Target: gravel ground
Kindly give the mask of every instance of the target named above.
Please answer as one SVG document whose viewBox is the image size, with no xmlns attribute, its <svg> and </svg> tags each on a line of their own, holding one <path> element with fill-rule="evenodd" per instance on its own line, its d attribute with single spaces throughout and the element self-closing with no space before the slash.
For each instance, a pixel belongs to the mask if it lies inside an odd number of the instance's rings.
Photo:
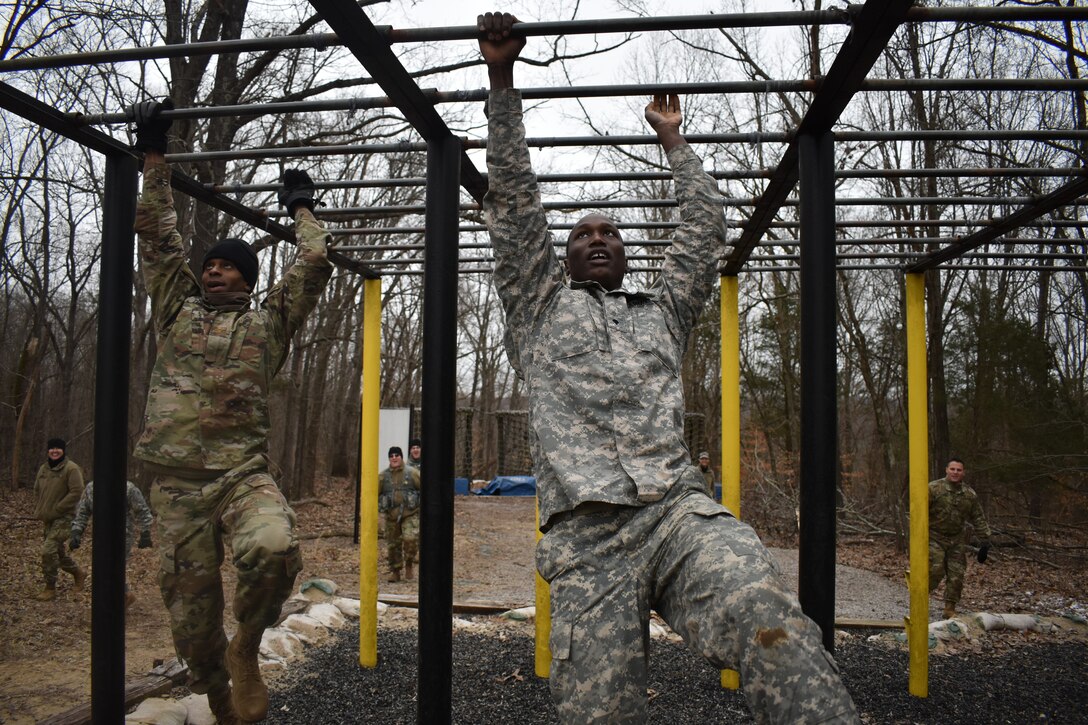
<svg viewBox="0 0 1088 725">
<path fill-rule="evenodd" d="M 866 723 L 955 723 L 959 725 L 1002 723 L 1088 723 L 1088 642 L 1072 641 L 1024 644 L 997 654 L 966 653 L 930 657 L 929 698 L 913 698 L 907 691 L 907 653 L 899 648 L 868 640 L 873 632 L 855 631 L 841 635 L 836 655 L 848 687 Z M 354 624 L 338 631 L 328 643 L 311 651 L 274 682 L 268 723 L 416 723 L 417 634 L 413 627 L 379 631 L 379 667 L 369 670 L 357 667 L 358 629 Z M 459 630 L 454 632 L 453 723 L 557 723 L 545 680 L 533 676 L 532 625 L 501 625 L 487 633 Z M 650 720 L 655 723 L 754 722 L 741 694 L 720 689 L 717 672 L 682 644 L 654 638 L 651 651 L 650 688 Z"/>
</svg>

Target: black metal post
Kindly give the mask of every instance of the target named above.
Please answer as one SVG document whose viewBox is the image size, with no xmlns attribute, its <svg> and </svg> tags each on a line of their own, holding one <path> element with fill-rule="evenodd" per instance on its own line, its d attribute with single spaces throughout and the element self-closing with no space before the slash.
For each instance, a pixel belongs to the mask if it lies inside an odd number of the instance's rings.
<svg viewBox="0 0 1088 725">
<path fill-rule="evenodd" d="M 830 132 L 801 135 L 798 140 L 800 196 L 801 381 L 799 599 L 806 614 L 821 627 L 825 647 L 833 652 L 834 642 L 837 453 L 836 358 L 836 323 L 834 137 Z"/>
<path fill-rule="evenodd" d="M 422 399 L 427 410 L 422 422 L 422 438 L 426 446 L 426 463 L 422 469 L 422 496 L 420 530 L 418 722 L 430 725 L 452 721 L 452 629 L 454 449 L 455 389 L 458 229 L 461 147 L 460 140 L 451 135 L 428 141 L 428 154 L 423 329 Z"/>
<path fill-rule="evenodd" d="M 95 388 L 93 551 L 91 662 L 92 718 L 93 723 L 122 722 L 125 716 L 125 619 L 124 615 L 125 539 L 127 524 L 127 498 L 126 494 L 128 441 L 127 429 L 134 237 L 133 230 L 137 193 L 138 166 L 135 158 L 121 154 L 107 154 L 106 167 Z"/>
</svg>

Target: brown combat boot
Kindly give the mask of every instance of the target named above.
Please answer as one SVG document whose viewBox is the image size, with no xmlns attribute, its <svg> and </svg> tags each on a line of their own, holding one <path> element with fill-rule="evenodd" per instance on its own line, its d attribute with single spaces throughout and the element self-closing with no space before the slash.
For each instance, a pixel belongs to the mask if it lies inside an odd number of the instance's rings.
<svg viewBox="0 0 1088 725">
<path fill-rule="evenodd" d="M 77 566 L 71 573 L 74 579 L 73 586 L 73 590 L 77 592 L 83 591 L 84 586 L 87 576 L 85 571 L 81 568 Z"/>
<path fill-rule="evenodd" d="M 399 582 L 401 581 L 401 577 L 400 570 L 393 570 L 385 577 L 385 581 L 392 583 Z"/>
<path fill-rule="evenodd" d="M 226 652 L 225 663 L 232 682 L 232 701 L 234 710 L 243 722 L 253 722 L 265 719 L 268 709 L 268 689 L 261 677 L 258 661 L 258 655 L 263 631 L 240 627 L 230 642 Z"/>
<path fill-rule="evenodd" d="M 950 604 L 945 604 L 943 611 L 943 619 L 949 619 L 955 616 L 956 614 L 955 606 Z"/>
<path fill-rule="evenodd" d="M 131 591 L 126 591 L 125 594 L 124 607 L 127 612 L 130 607 L 136 600 L 136 595 Z"/>
<path fill-rule="evenodd" d="M 227 686 L 220 689 L 208 691 L 207 695 L 209 707 L 218 725 L 241 725 L 241 721 L 235 711 L 232 702 L 232 695 L 230 687 Z"/>
<path fill-rule="evenodd" d="M 55 582 L 49 582 L 47 581 L 43 589 L 33 597 L 38 601 L 51 601 L 55 600 L 56 596 Z"/>
<path fill-rule="evenodd" d="M 405 580 L 411 580 L 413 577 L 413 563 L 410 559 L 405 561 L 404 570 L 405 574 L 404 575 Z"/>
</svg>

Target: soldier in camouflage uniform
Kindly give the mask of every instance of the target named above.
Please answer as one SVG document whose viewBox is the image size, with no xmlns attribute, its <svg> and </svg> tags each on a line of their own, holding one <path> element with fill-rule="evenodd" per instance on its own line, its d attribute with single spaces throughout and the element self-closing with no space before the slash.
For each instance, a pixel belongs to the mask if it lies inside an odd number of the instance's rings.
<svg viewBox="0 0 1088 725">
<path fill-rule="evenodd" d="M 151 378 L 143 428 L 135 454 L 155 472 L 150 501 L 158 517 L 161 594 L 169 612 L 176 651 L 190 669 L 192 691 L 207 694 L 219 722 L 256 721 L 267 716 L 268 696 L 256 660 L 263 630 L 274 624 L 302 566 L 293 513 L 270 472 L 268 453 L 269 413 L 268 399 L 273 377 L 284 364 L 292 337 L 319 300 L 331 276 L 324 227 L 313 217 L 314 184 L 304 171 L 286 170 L 278 199 L 294 218 L 298 258 L 253 310 L 250 297 L 258 278 L 257 254 L 242 240 L 221 240 L 204 257 L 199 281 L 189 267 L 189 251 L 177 230 L 169 173 L 164 154 L 170 122 L 159 117 L 163 104 L 145 102 L 129 110 L 137 128 L 136 147 L 145 151 L 143 191 L 136 218 L 140 257 L 158 339 L 158 355 Z M 223 629 L 224 596 L 220 572 L 225 544 L 230 546 L 238 578 L 232 607 L 239 626 L 229 645 Z"/>
<path fill-rule="evenodd" d="M 421 471 L 422 459 L 422 443 L 420 438 L 416 437 L 409 440 L 408 446 L 409 452 L 406 460 L 407 464 Z"/>
<path fill-rule="evenodd" d="M 582 218 L 568 236 L 565 266 L 556 257 L 525 140 L 520 93 L 513 86 L 513 65 L 526 41 L 510 33 L 515 17 L 491 12 L 478 17 L 481 50 L 490 76 L 487 159 L 490 185 L 483 204 L 496 260 L 495 283 L 505 309 L 508 355 L 529 389 L 531 440 L 543 533 L 536 555 L 538 571 L 551 584 L 550 687 L 563 723 L 646 721 L 648 619 L 652 608 L 715 667 L 739 669 L 743 689 L 759 722 L 857 722 L 856 711 L 815 624 L 805 616 L 755 532 L 709 498 L 684 442 L 680 365 L 688 335 L 710 293 L 726 237 L 720 192 L 680 133 L 679 98 L 655 96 L 644 112 L 671 164 L 682 218 L 656 283 L 646 292 L 622 287 L 627 263 L 620 233 L 612 219 L 593 213 Z"/>
<path fill-rule="evenodd" d="M 961 597 L 966 566 L 967 536 L 966 525 L 970 523 L 981 542 L 977 555 L 978 563 L 984 563 L 989 554 L 991 532 L 975 491 L 963 482 L 965 470 L 962 460 L 954 458 L 947 463 L 945 478 L 929 482 L 929 587 L 931 592 L 935 590 L 943 577 L 945 584 L 943 617 L 947 619 L 956 615 L 956 606 Z"/>
<path fill-rule="evenodd" d="M 73 589 L 81 591 L 87 575 L 64 549 L 74 511 L 82 493 L 84 484 L 81 470 L 75 463 L 66 458 L 66 442 L 59 438 L 51 438 L 47 443 L 47 462 L 41 465 L 36 476 L 33 490 L 35 499 L 34 518 L 43 522 L 43 541 L 41 551 L 41 568 L 45 582 L 44 587 L 34 598 L 40 601 L 50 601 L 56 598 L 56 581 L 59 569 L 69 573 L 74 577 Z"/>
<path fill-rule="evenodd" d="M 126 480 L 126 532 L 125 561 L 128 561 L 137 531 L 139 531 L 139 548 L 148 548 L 152 547 L 151 528 L 153 517 L 144 497 L 134 483 Z M 75 516 L 71 524 L 69 545 L 72 550 L 79 548 L 86 528 L 93 514 L 93 481 L 89 481 L 86 486 L 76 508 Z M 135 600 L 135 595 L 130 591 L 126 579 L 125 586 L 125 604 L 126 610 Z"/>
<path fill-rule="evenodd" d="M 412 569 L 417 556 L 419 536 L 419 508 L 421 483 L 419 469 L 412 466 L 405 466 L 403 452 L 399 446 L 392 446 L 388 452 L 389 466 L 379 474 L 379 511 L 386 517 L 384 526 L 388 563 L 391 571 L 388 581 L 401 582 L 401 571 L 403 565 L 405 579 L 411 579 L 413 575 Z"/>
<path fill-rule="evenodd" d="M 706 492 L 709 496 L 714 497 L 714 482 L 715 474 L 713 469 L 710 465 L 710 457 L 709 452 L 704 451 L 699 453 L 698 460 L 699 471 L 703 478 Z"/>
</svg>

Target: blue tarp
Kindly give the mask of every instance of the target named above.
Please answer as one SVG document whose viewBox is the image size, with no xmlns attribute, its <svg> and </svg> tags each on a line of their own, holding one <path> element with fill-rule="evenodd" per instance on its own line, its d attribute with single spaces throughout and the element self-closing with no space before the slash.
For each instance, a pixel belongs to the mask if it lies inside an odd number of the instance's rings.
<svg viewBox="0 0 1088 725">
<path fill-rule="evenodd" d="M 535 476 L 499 476 L 491 480 L 486 487 L 477 491 L 477 495 L 533 496 L 536 494 Z"/>
<path fill-rule="evenodd" d="M 467 495 L 470 491 L 470 484 L 469 479 L 465 478 L 457 477 L 454 480 L 454 491 L 455 495 Z"/>
</svg>

